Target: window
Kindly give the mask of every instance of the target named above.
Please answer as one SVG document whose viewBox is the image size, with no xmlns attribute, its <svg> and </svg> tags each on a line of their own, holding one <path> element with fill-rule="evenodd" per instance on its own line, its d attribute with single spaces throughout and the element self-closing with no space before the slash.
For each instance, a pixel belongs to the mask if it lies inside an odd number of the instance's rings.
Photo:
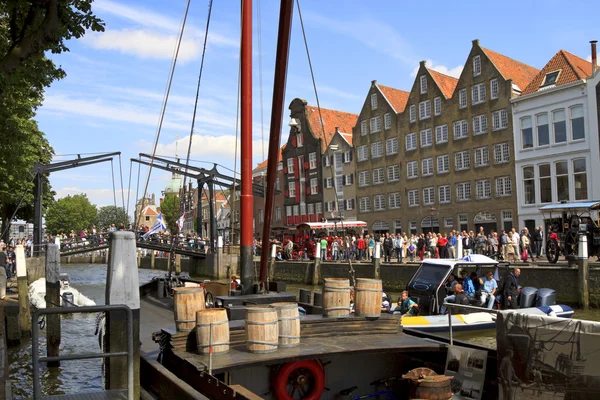
<svg viewBox="0 0 600 400">
<path fill-rule="evenodd" d="M 352 162 L 352 150 L 350 150 L 345 152 L 344 153 L 343 161 L 344 163 L 348 163 Z"/>
<path fill-rule="evenodd" d="M 427 158 L 422 160 L 422 176 L 428 176 L 433 175 L 433 159 L 431 158 Z"/>
<path fill-rule="evenodd" d="M 492 112 L 493 122 L 493 129 L 494 131 L 507 128 L 508 126 L 508 114 L 505 108 L 501 110 Z"/>
<path fill-rule="evenodd" d="M 342 188 L 344 185 L 345 180 L 345 176 L 338 176 L 334 179 L 336 180 L 336 185 L 335 189 L 338 191 L 344 190 Z"/>
<path fill-rule="evenodd" d="M 451 201 L 451 192 L 450 185 L 444 185 L 438 187 L 438 195 L 439 203 L 442 204 L 450 203 Z"/>
<path fill-rule="evenodd" d="M 437 144 L 444 143 L 448 142 L 448 126 L 446 125 L 435 126 L 436 138 L 436 142 Z"/>
<path fill-rule="evenodd" d="M 281 190 L 280 187 L 280 182 L 279 178 L 280 177 L 276 178 L 275 185 L 275 190 L 279 191 Z"/>
<path fill-rule="evenodd" d="M 294 159 L 292 158 L 288 158 L 287 160 L 288 174 L 294 174 Z"/>
<path fill-rule="evenodd" d="M 437 116 L 441 114 L 441 97 L 438 97 L 434 98 L 434 114 Z"/>
<path fill-rule="evenodd" d="M 275 217 L 275 221 L 281 221 L 282 218 L 281 207 L 276 207 Z"/>
<path fill-rule="evenodd" d="M 374 199 L 374 211 L 380 211 L 385 210 L 386 206 L 386 200 L 384 195 L 375 195 L 373 201 Z"/>
<path fill-rule="evenodd" d="M 331 158 L 329 156 L 325 155 L 324 157 L 323 155 L 322 162 L 323 166 L 328 167 L 331 165 Z"/>
<path fill-rule="evenodd" d="M 390 129 L 392 125 L 391 115 L 390 113 L 386 113 L 385 115 L 384 113 L 384 129 Z"/>
<path fill-rule="evenodd" d="M 370 119 L 370 132 L 373 133 L 380 132 L 381 130 L 381 117 L 379 116 L 377 116 Z"/>
<path fill-rule="evenodd" d="M 330 177 L 326 178 L 324 178 L 324 188 L 332 188 L 333 186 L 333 179 Z"/>
<path fill-rule="evenodd" d="M 407 177 L 408 179 L 417 178 L 418 176 L 418 166 L 417 161 L 409 161 L 411 162 L 407 162 Z"/>
<path fill-rule="evenodd" d="M 299 133 L 296 135 L 297 139 L 297 147 L 303 147 L 303 134 L 301 133 Z"/>
<path fill-rule="evenodd" d="M 317 167 L 317 161 L 316 152 L 311 152 L 313 153 L 309 153 L 309 168 L 312 169 L 316 169 Z"/>
<path fill-rule="evenodd" d="M 449 171 L 449 155 L 442 155 L 437 157 L 437 173 L 439 174 L 448 173 Z"/>
<path fill-rule="evenodd" d="M 419 105 L 419 119 L 421 120 L 426 119 L 431 117 L 431 104 L 430 100 L 425 100 L 427 101 L 420 102 Z"/>
<path fill-rule="evenodd" d="M 444 227 L 447 228 L 452 228 L 453 226 L 453 218 L 451 217 L 444 217 Z"/>
<path fill-rule="evenodd" d="M 551 177 L 550 164 L 542 164 L 538 166 L 539 173 L 540 191 L 540 203 L 552 203 L 552 188 Z"/>
<path fill-rule="evenodd" d="M 486 101 L 486 87 L 485 83 L 483 83 L 472 86 L 472 104 L 474 105 L 478 104 L 483 103 Z"/>
<path fill-rule="evenodd" d="M 292 210 L 292 206 L 286 206 L 286 216 L 293 216 Z"/>
<path fill-rule="evenodd" d="M 419 206 L 420 201 L 419 190 L 409 190 L 408 193 L 408 203 L 409 207 L 412 207 Z"/>
<path fill-rule="evenodd" d="M 363 161 L 368 160 L 368 152 L 367 147 L 368 146 L 365 145 L 357 147 L 357 161 Z"/>
<path fill-rule="evenodd" d="M 474 151 L 474 166 L 477 167 L 488 166 L 489 164 L 489 151 L 487 147 L 479 147 L 481 148 L 476 148 Z"/>
<path fill-rule="evenodd" d="M 371 95 L 371 109 L 373 110 L 377 109 L 378 106 L 377 101 L 377 95 L 378 94 L 374 93 L 372 94 Z"/>
<path fill-rule="evenodd" d="M 325 202 L 325 211 L 332 211 L 336 210 L 336 202 L 334 201 L 328 201 L 330 202 Z"/>
<path fill-rule="evenodd" d="M 545 114 L 540 114 L 536 116 L 536 122 L 538 146 L 546 146 L 550 144 L 549 129 L 548 118 L 548 114 L 544 113 Z"/>
<path fill-rule="evenodd" d="M 411 123 L 416 121 L 416 109 L 415 105 L 410 105 L 409 110 L 409 118 Z"/>
<path fill-rule="evenodd" d="M 459 92 L 459 108 L 461 108 L 462 109 L 467 107 L 467 94 L 466 89 L 460 89 Z"/>
<path fill-rule="evenodd" d="M 490 81 L 490 85 L 491 99 L 497 99 L 499 96 L 499 92 L 498 79 L 493 79 Z"/>
<path fill-rule="evenodd" d="M 465 119 L 460 121 L 455 121 L 453 126 L 454 130 L 454 138 L 455 140 L 464 138 L 468 137 L 468 123 Z"/>
<path fill-rule="evenodd" d="M 574 185 L 575 187 L 575 200 L 587 200 L 588 198 L 587 180 L 586 161 L 584 158 L 573 160 Z"/>
<path fill-rule="evenodd" d="M 308 211 L 309 216 L 310 214 L 314 214 L 315 212 L 315 205 L 311 203 L 307 205 Z"/>
<path fill-rule="evenodd" d="M 371 145 L 371 157 L 374 158 L 378 158 L 383 156 L 383 146 L 381 141 L 377 141 L 379 142 L 373 142 Z"/>
<path fill-rule="evenodd" d="M 568 165 L 567 161 L 560 161 L 555 164 L 556 179 L 557 191 L 557 201 L 559 202 L 564 200 L 569 201 L 569 184 L 568 169 Z"/>
<path fill-rule="evenodd" d="M 455 155 L 455 169 L 456 171 L 469 169 L 470 167 L 470 158 L 469 151 L 462 151 L 460 152 L 456 152 Z"/>
<path fill-rule="evenodd" d="M 384 176 L 384 169 L 382 168 L 376 168 L 372 170 L 373 178 L 373 183 L 374 185 L 381 184 L 385 183 Z"/>
<path fill-rule="evenodd" d="M 315 203 L 315 213 L 318 214 L 322 214 L 322 203 L 318 202 L 320 203 Z"/>
<path fill-rule="evenodd" d="M 423 188 L 423 204 L 426 205 L 430 205 L 434 204 L 435 198 L 434 188 L 433 187 Z"/>
<path fill-rule="evenodd" d="M 571 117 L 571 128 L 572 140 L 580 140 L 585 138 L 583 106 L 579 105 L 580 106 L 575 106 L 570 109 Z"/>
<path fill-rule="evenodd" d="M 361 187 L 368 186 L 370 183 L 370 178 L 369 171 L 360 171 L 359 174 L 359 180 L 358 178 L 359 187 Z"/>
<path fill-rule="evenodd" d="M 510 196 L 512 193 L 512 182 L 510 177 L 508 176 L 503 176 L 505 177 L 500 177 L 496 178 L 495 182 L 496 188 L 496 196 Z"/>
<path fill-rule="evenodd" d="M 277 171 L 279 171 L 283 170 L 283 164 L 282 162 L 278 162 L 277 167 Z"/>
<path fill-rule="evenodd" d="M 398 152 L 398 139 L 399 138 L 395 137 L 386 140 L 386 155 L 390 155 L 397 154 Z"/>
<path fill-rule="evenodd" d="M 348 199 L 346 200 L 345 201 L 345 210 L 353 210 L 355 206 L 355 200 L 353 199 Z"/>
<path fill-rule="evenodd" d="M 420 133 L 420 141 L 421 147 L 427 147 L 432 145 L 432 130 L 430 129 L 425 129 L 427 130 L 422 130 Z"/>
<path fill-rule="evenodd" d="M 495 164 L 497 164 L 506 163 L 510 161 L 510 147 L 509 143 L 500 143 L 494 145 L 494 160 Z"/>
<path fill-rule="evenodd" d="M 354 174 L 350 173 L 352 174 L 348 174 L 344 175 L 344 177 L 343 182 L 345 186 L 350 186 L 354 184 L 353 178 L 354 176 Z"/>
<path fill-rule="evenodd" d="M 361 136 L 366 136 L 368 132 L 367 129 L 367 122 L 366 120 L 362 120 L 361 123 Z"/>
<path fill-rule="evenodd" d="M 289 186 L 289 198 L 295 198 L 296 196 L 296 185 L 293 183 L 292 182 Z"/>
<path fill-rule="evenodd" d="M 542 87 L 546 86 L 555 85 L 560 72 L 560 70 L 556 71 L 554 71 L 547 74 L 546 75 L 544 80 L 541 86 Z"/>
<path fill-rule="evenodd" d="M 476 135 L 482 134 L 487 132 L 487 116 L 485 115 L 479 115 L 481 116 L 477 116 L 473 117 L 473 134 Z"/>
<path fill-rule="evenodd" d="M 566 127 L 565 116 L 565 110 L 557 110 L 553 112 L 553 119 L 554 139 L 554 143 L 563 143 L 567 141 Z"/>
<path fill-rule="evenodd" d="M 263 223 L 264 221 L 264 214 L 263 209 L 261 209 L 259 210 L 258 223 Z"/>
<path fill-rule="evenodd" d="M 531 117 L 525 117 L 520 120 L 521 129 L 522 143 L 522 149 L 533 148 L 533 141 L 532 124 Z"/>
<path fill-rule="evenodd" d="M 369 212 L 371 209 L 371 201 L 370 197 L 361 197 L 359 200 L 360 213 L 361 212 Z"/>
<path fill-rule="evenodd" d="M 427 93 L 427 79 L 425 75 L 421 75 L 423 76 L 420 76 L 420 93 L 423 94 Z"/>
<path fill-rule="evenodd" d="M 318 193 L 318 178 L 311 178 L 310 181 L 310 194 L 312 194 L 313 195 Z"/>
<path fill-rule="evenodd" d="M 489 179 L 486 179 L 482 180 L 477 180 L 476 183 L 476 198 L 479 199 L 487 199 L 491 197 L 491 188 L 490 181 Z"/>
<path fill-rule="evenodd" d="M 456 184 L 457 196 L 457 200 L 459 201 L 463 201 L 470 200 L 471 198 L 471 182 L 462 182 Z"/>
<path fill-rule="evenodd" d="M 473 58 L 473 76 L 479 76 L 481 73 L 481 60 L 479 55 L 478 55 L 474 57 Z"/>
<path fill-rule="evenodd" d="M 535 184 L 534 167 L 532 166 L 523 167 L 524 196 L 524 204 L 528 205 L 535 204 L 536 202 L 535 188 Z"/>
<path fill-rule="evenodd" d="M 398 192 L 394 193 L 390 193 L 388 196 L 388 208 L 391 209 L 396 209 L 400 208 L 400 194 L 401 193 Z"/>
<path fill-rule="evenodd" d="M 460 214 L 458 215 L 459 229 L 461 231 L 468 230 L 468 215 L 466 214 Z"/>
<path fill-rule="evenodd" d="M 406 149 L 407 151 L 414 150 L 417 148 L 417 144 L 416 133 L 409 133 L 411 134 L 407 134 L 405 139 L 406 143 Z"/>
<path fill-rule="evenodd" d="M 400 165 L 393 165 L 387 167 L 388 182 L 392 182 L 399 181 L 400 179 Z"/>
</svg>

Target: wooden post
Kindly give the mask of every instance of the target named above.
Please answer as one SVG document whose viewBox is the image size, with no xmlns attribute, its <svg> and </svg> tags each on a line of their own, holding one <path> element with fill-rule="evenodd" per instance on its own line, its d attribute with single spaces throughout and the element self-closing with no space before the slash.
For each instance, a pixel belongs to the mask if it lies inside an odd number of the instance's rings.
<svg viewBox="0 0 600 400">
<path fill-rule="evenodd" d="M 380 279 L 380 267 L 381 247 L 381 243 L 377 242 L 376 241 L 373 251 L 373 259 L 374 275 L 374 279 Z"/>
<path fill-rule="evenodd" d="M 181 272 L 181 256 L 180 254 L 176 254 L 175 257 L 175 271 L 176 275 L 179 275 Z"/>
<path fill-rule="evenodd" d="M 312 284 L 313 285 L 315 286 L 318 285 L 320 274 L 321 252 L 321 246 L 319 241 L 316 242 L 315 251 L 314 273 L 313 275 Z"/>
<path fill-rule="evenodd" d="M 272 244 L 270 262 L 269 266 L 268 277 L 269 281 L 272 281 L 275 271 L 275 262 L 277 253 L 276 250 L 277 247 L 276 244 Z"/>
<path fill-rule="evenodd" d="M 155 269 L 155 265 L 156 251 L 152 250 L 151 253 L 151 269 Z"/>
<path fill-rule="evenodd" d="M 143 252 L 139 251 L 137 253 L 137 267 L 139 268 L 141 267 L 141 263 L 142 253 Z M 110 256 L 109 258 L 109 263 L 110 261 Z"/>
<path fill-rule="evenodd" d="M 579 239 L 578 258 L 577 262 L 578 264 L 579 296 L 580 304 L 584 310 L 589 310 L 589 283 L 588 285 L 589 275 L 588 250 L 587 236 L 585 233 L 581 234 L 580 232 Z"/>
<path fill-rule="evenodd" d="M 18 294 L 19 304 L 19 323 L 22 336 L 29 336 L 31 332 L 31 318 L 28 292 L 26 262 L 24 249 L 22 245 L 17 245 L 15 249 L 17 273 Z"/>
<path fill-rule="evenodd" d="M 140 398 L 140 381 L 139 377 L 140 365 L 140 342 L 139 338 L 140 320 L 140 306 L 138 272 L 136 266 L 136 244 L 134 232 L 117 231 L 110 234 L 109 243 L 110 253 L 108 267 L 105 303 L 113 305 L 120 304 L 126 305 L 131 308 L 133 314 L 134 372 L 134 387 L 135 399 Z M 124 312 L 115 311 L 107 313 L 106 320 L 106 326 L 107 352 L 127 352 L 127 328 Z M 106 389 L 125 389 L 127 385 L 127 357 L 111 357 L 106 363 Z"/>
<path fill-rule="evenodd" d="M 45 299 L 47 308 L 51 308 L 60 307 L 60 257 L 59 246 L 54 244 L 46 244 L 46 266 L 45 270 L 46 280 L 46 294 Z M 47 353 L 49 357 L 55 357 L 59 356 L 59 349 L 61 341 L 61 319 L 60 315 L 46 315 L 46 322 L 47 348 Z M 60 366 L 60 361 L 47 362 L 48 367 L 56 367 Z"/>
</svg>

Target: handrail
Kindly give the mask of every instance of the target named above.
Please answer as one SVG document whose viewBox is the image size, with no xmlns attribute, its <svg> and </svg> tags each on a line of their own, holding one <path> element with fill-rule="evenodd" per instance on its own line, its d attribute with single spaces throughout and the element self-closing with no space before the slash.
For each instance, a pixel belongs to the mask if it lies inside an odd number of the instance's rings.
<svg viewBox="0 0 600 400">
<path fill-rule="evenodd" d="M 452 311 L 451 313 L 452 308 L 458 308 L 467 310 L 471 310 L 479 312 L 483 312 L 495 314 L 499 314 L 500 310 L 490 309 L 479 307 L 474 306 L 443 302 L 443 306 L 448 310 L 449 332 L 449 337 L 450 345 L 453 345 L 452 321 Z"/>
<path fill-rule="evenodd" d="M 91 359 L 127 356 L 127 376 L 128 374 L 127 386 L 128 400 L 134 400 L 133 335 L 133 319 L 131 309 L 125 305 L 99 305 L 94 306 L 59 308 L 51 308 L 39 309 L 34 312 L 32 318 L 32 353 L 33 375 L 34 399 L 41 399 L 41 395 L 40 362 L 49 362 L 65 360 Z M 38 320 L 41 315 L 83 313 L 105 312 L 107 311 L 125 311 L 127 324 L 127 352 L 99 353 L 86 353 L 74 355 L 68 355 L 53 357 L 40 357 L 39 352 L 39 327 Z"/>
</svg>

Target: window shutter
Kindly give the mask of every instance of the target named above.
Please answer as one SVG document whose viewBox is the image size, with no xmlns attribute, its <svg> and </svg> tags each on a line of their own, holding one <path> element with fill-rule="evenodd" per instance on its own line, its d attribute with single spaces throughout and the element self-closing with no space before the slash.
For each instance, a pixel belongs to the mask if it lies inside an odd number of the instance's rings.
<svg viewBox="0 0 600 400">
<path fill-rule="evenodd" d="M 327 178 L 324 178 L 323 180 L 323 184 L 324 188 L 327 188 Z"/>
<path fill-rule="evenodd" d="M 287 166 L 283 168 L 283 173 L 286 174 L 288 173 L 288 169 Z"/>
<path fill-rule="evenodd" d="M 295 157 L 293 160 L 294 162 L 294 177 L 297 178 L 299 177 L 299 173 L 298 158 Z"/>
<path fill-rule="evenodd" d="M 300 200 L 300 183 L 298 180 L 296 183 L 296 201 L 299 202 Z"/>
<path fill-rule="evenodd" d="M 347 184 L 346 179 L 346 175 L 344 175 L 343 178 L 343 185 L 346 185 Z"/>
<path fill-rule="evenodd" d="M 306 194 L 309 195 L 311 194 L 310 187 L 311 186 L 306 185 L 305 190 Z"/>
<path fill-rule="evenodd" d="M 309 169 L 309 163 L 310 162 L 306 161 L 304 163 L 304 167 L 305 171 L 307 169 Z"/>
<path fill-rule="evenodd" d="M 318 186 L 316 186 L 315 189 L 315 193 L 313 194 L 318 194 L 319 190 Z"/>
<path fill-rule="evenodd" d="M 297 145 L 297 139 L 295 135 L 292 135 L 291 139 L 292 147 L 296 147 Z"/>
<path fill-rule="evenodd" d="M 286 198 L 289 197 L 289 190 L 286 189 L 284 192 L 284 195 Z"/>
<path fill-rule="evenodd" d="M 330 165 L 334 165 L 334 155 L 329 156 L 330 158 L 329 166 Z"/>
</svg>

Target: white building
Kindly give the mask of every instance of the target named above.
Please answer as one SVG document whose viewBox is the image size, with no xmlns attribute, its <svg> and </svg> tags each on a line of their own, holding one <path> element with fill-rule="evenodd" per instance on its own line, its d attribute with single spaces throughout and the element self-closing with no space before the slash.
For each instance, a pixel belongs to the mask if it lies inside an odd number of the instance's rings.
<svg viewBox="0 0 600 400">
<path fill-rule="evenodd" d="M 600 199 L 600 175 L 592 171 L 600 171 L 600 147 L 597 121 L 598 117 L 595 88 L 590 88 L 592 81 L 598 82 L 598 72 L 592 80 L 588 79 L 592 72 L 592 64 L 561 49 L 545 66 L 523 91 L 521 96 L 512 100 L 518 209 L 518 228 L 528 227 L 531 233 L 536 226 L 542 226 L 547 230 L 539 209 L 543 205 L 565 201 L 572 202 Z"/>
</svg>

